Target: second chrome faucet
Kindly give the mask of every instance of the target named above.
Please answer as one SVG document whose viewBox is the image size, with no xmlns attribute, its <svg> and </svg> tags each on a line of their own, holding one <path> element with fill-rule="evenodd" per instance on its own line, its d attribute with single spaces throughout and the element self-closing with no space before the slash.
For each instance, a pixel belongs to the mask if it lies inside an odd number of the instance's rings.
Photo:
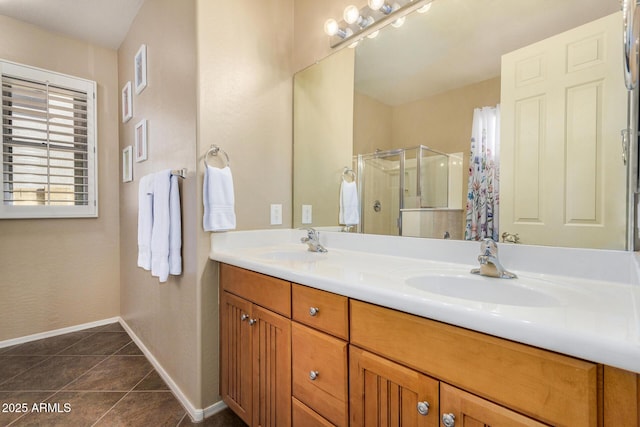
<svg viewBox="0 0 640 427">
<path fill-rule="evenodd" d="M 301 242 L 308 244 L 308 250 L 312 252 L 317 252 L 324 253 L 328 250 L 322 246 L 319 241 L 319 232 L 312 228 L 304 228 L 307 232 L 307 236 L 301 238 Z"/>
<path fill-rule="evenodd" d="M 477 257 L 481 267 L 471 270 L 471 273 L 491 277 L 510 279 L 517 278 L 517 275 L 506 270 L 499 261 L 498 254 L 498 248 L 497 244 L 494 240 L 487 238 L 482 241 L 481 246 L 481 254 Z"/>
</svg>

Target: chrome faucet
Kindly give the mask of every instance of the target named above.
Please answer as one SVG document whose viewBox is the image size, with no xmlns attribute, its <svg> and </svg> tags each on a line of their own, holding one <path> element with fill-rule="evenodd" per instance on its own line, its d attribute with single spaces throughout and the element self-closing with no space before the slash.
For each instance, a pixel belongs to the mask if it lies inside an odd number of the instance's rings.
<svg viewBox="0 0 640 427">
<path fill-rule="evenodd" d="M 472 269 L 471 273 L 485 276 L 508 279 L 512 279 L 517 278 L 517 275 L 506 270 L 504 268 L 501 264 L 498 258 L 498 248 L 497 244 L 494 240 L 487 238 L 482 241 L 481 246 L 481 254 L 477 257 L 480 264 L 480 268 Z"/>
<path fill-rule="evenodd" d="M 324 253 L 328 250 L 322 246 L 319 241 L 319 232 L 312 228 L 304 228 L 307 232 L 307 236 L 301 238 L 301 242 L 308 244 L 308 250 L 312 252 L 317 252 Z"/>
</svg>

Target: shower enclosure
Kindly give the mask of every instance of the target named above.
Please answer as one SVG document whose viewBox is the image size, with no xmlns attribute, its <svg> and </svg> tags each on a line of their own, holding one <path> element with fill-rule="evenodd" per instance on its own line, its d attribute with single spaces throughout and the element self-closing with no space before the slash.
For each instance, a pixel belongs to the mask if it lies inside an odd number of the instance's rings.
<svg viewBox="0 0 640 427">
<path fill-rule="evenodd" d="M 442 153 L 425 146 L 421 145 L 416 147 L 390 150 L 358 155 L 354 159 L 358 172 L 358 189 L 361 217 L 358 231 L 363 233 L 428 237 L 445 237 L 445 231 L 451 235 L 460 231 L 461 227 L 444 223 L 439 213 L 448 211 L 462 220 L 461 205 L 462 158 L 461 153 L 451 154 Z M 443 226 L 452 230 L 440 230 Z"/>
</svg>

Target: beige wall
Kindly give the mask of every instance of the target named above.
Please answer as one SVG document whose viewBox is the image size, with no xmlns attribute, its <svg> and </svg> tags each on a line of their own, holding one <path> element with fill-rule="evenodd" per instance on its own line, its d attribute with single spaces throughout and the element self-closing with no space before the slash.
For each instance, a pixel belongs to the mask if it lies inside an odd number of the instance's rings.
<svg viewBox="0 0 640 427">
<path fill-rule="evenodd" d="M 325 20 L 331 18 L 341 21 L 344 9 L 352 3 L 361 8 L 366 5 L 366 1 L 355 2 L 347 0 L 294 0 L 294 35 L 293 58 L 293 71 L 300 71 L 334 52 L 329 43 L 329 37 L 325 34 L 323 29 Z"/>
<path fill-rule="evenodd" d="M 354 99 L 353 114 L 354 123 L 353 128 L 353 154 L 366 154 L 375 152 L 377 150 L 389 150 L 393 148 L 393 107 L 384 104 L 366 95 L 359 93 L 355 93 Z"/>
<path fill-rule="evenodd" d="M 120 153 L 117 140 L 119 93 L 117 77 L 117 59 L 115 51 L 64 37 L 0 15 L 0 58 L 92 80 L 97 81 L 98 123 L 99 219 L 60 219 L 0 220 L 0 336 L 0 340 L 4 340 L 119 316 L 119 253 L 118 190 Z"/>
<path fill-rule="evenodd" d="M 353 74 L 355 59 L 353 49 L 344 49 L 319 63 L 305 69 L 295 75 L 294 90 L 294 142 L 293 175 L 294 227 L 302 227 L 302 205 L 312 205 L 312 223 L 305 226 L 337 226 L 339 221 L 339 191 L 344 167 L 352 168 L 353 144 L 353 110 L 354 85 Z"/>
<path fill-rule="evenodd" d="M 230 157 L 234 181 L 237 223 L 237 230 L 291 227 L 292 159 L 292 61 L 293 39 L 293 0 L 273 0 L 266 2 L 239 0 L 227 2 L 212 2 L 208 0 L 196 0 L 197 7 L 198 85 L 198 140 L 197 144 L 198 164 L 198 222 L 202 220 L 201 186 L 203 170 L 201 158 L 212 144 L 218 144 Z M 204 402 L 218 401 L 218 297 L 217 274 L 214 263 L 208 260 L 210 233 L 203 232 L 199 224 L 196 230 L 198 241 L 198 271 L 201 284 L 202 312 L 202 360 L 204 384 L 202 389 Z M 270 226 L 270 204 L 283 204 L 283 226 Z"/>
<path fill-rule="evenodd" d="M 142 6 L 118 52 L 118 72 L 120 88 L 134 79 L 134 57 L 142 43 L 147 45 L 148 86 L 139 94 L 133 96 L 133 119 L 120 126 L 120 149 L 134 144 L 134 127 L 141 119 L 146 119 L 148 128 L 148 160 L 133 165 L 134 182 L 120 184 L 121 262 L 121 315 L 127 323 L 195 407 L 201 407 L 199 351 L 199 316 L 200 308 L 196 236 L 197 225 L 196 166 L 196 97 L 195 0 L 147 0 Z M 183 275 L 170 277 L 166 283 L 161 283 L 147 271 L 137 267 L 137 234 L 138 184 L 142 176 L 165 169 L 188 168 L 188 177 L 181 182 L 183 248 Z"/>
<path fill-rule="evenodd" d="M 491 79 L 439 94 L 411 103 L 393 108 L 393 139 L 392 148 L 411 147 L 422 144 L 442 152 L 450 153 L 463 152 L 463 170 L 465 174 L 468 170 L 473 113 L 474 108 L 497 105 L 500 101 L 500 77 Z M 465 176 L 461 198 L 463 207 L 466 206 L 466 199 L 467 185 Z"/>
<path fill-rule="evenodd" d="M 220 4 L 198 0 L 177 3 L 170 0 L 147 0 L 139 12 L 125 41 L 119 50 L 120 87 L 133 78 L 133 58 L 140 44 L 145 43 L 148 49 L 149 85 L 142 94 L 134 96 L 134 118 L 121 127 L 121 147 L 133 144 L 133 126 L 142 118 L 147 118 L 149 129 L 149 161 L 134 164 L 134 182 L 121 185 L 122 269 L 122 316 L 196 408 L 205 408 L 219 400 L 218 379 L 218 300 L 217 273 L 214 263 L 208 260 L 210 234 L 202 231 L 202 157 L 211 144 L 217 144 L 229 154 L 235 183 L 237 229 L 269 228 L 269 204 L 283 204 L 283 228 L 291 224 L 291 105 L 292 2 L 287 0 L 265 3 L 237 1 Z M 190 172 L 182 187 L 184 274 L 161 285 L 147 273 L 136 266 L 137 184 L 141 176 L 161 169 L 187 167 Z"/>
</svg>

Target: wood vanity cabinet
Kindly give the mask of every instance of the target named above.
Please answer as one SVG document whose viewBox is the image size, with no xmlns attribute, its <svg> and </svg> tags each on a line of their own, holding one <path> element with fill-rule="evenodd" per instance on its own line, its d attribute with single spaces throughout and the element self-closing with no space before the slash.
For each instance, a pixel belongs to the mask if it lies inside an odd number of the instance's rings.
<svg viewBox="0 0 640 427">
<path fill-rule="evenodd" d="M 222 264 L 220 268 L 221 393 L 226 404 L 250 426 L 314 427 L 375 425 L 468 427 L 485 426 L 569 426 L 573 427 L 640 426 L 640 374 L 578 359 L 394 310 Z"/>
<path fill-rule="evenodd" d="M 224 402 L 250 426 L 287 427 L 291 425 L 291 332 L 290 309 L 290 283 L 256 273 L 222 264 L 220 273 L 221 291 L 220 302 L 221 354 L 220 362 L 221 374 L 221 392 Z"/>
</svg>

